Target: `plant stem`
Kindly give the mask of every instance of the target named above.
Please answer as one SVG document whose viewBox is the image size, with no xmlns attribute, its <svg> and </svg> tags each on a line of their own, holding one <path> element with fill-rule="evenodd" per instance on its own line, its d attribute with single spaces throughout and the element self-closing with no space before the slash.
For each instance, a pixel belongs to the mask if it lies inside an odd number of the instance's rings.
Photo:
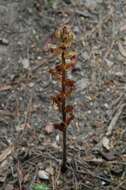
<svg viewBox="0 0 126 190">
<path fill-rule="evenodd" d="M 62 118 L 64 126 L 63 133 L 63 155 L 62 166 L 61 171 L 64 173 L 66 170 L 66 159 L 67 161 L 66 156 L 66 148 L 67 150 L 66 141 L 66 113 L 65 108 L 66 100 L 64 95 L 64 97 L 62 103 Z M 65 87 L 66 73 L 65 69 L 63 69 L 62 76 L 62 93 L 65 95 L 66 90 Z M 62 63 L 63 65 L 67 64 L 65 62 L 64 50 L 62 53 Z"/>
</svg>

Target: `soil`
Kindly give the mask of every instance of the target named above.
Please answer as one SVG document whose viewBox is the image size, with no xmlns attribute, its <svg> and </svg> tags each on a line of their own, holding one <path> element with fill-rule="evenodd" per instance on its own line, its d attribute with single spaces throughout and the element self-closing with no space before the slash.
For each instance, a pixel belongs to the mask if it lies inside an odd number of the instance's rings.
<svg viewBox="0 0 126 190">
<path fill-rule="evenodd" d="M 33 190 L 33 184 L 46 184 L 50 190 L 110 190 L 126 190 L 126 129 L 125 125 L 126 121 L 126 98 L 125 94 L 126 90 L 126 4 L 125 0 L 72 0 L 0 0 L 0 127 L 1 131 L 0 136 L 0 190 Z M 68 150 L 67 149 L 68 157 L 67 170 L 65 174 L 60 173 L 60 168 L 62 157 L 62 133 L 56 130 L 49 134 L 44 130 L 46 126 L 59 120 L 60 116 L 52 105 L 51 96 L 57 92 L 58 87 L 56 81 L 52 80 L 48 70 L 58 63 L 57 58 L 53 57 L 49 52 L 45 51 L 45 44 L 56 29 L 65 23 L 69 24 L 76 36 L 74 47 L 78 54 L 78 61 L 76 67 L 69 73 L 69 77 L 76 81 L 76 88 L 70 101 L 75 107 L 75 118 L 68 130 L 67 136 Z M 47 171 L 49 178 L 45 180 L 38 175 L 42 171 Z"/>
</svg>

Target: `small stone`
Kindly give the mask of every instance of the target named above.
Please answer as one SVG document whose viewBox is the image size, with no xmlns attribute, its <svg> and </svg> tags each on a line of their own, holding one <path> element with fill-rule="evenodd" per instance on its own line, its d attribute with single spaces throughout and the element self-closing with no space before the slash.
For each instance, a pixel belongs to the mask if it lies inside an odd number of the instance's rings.
<svg viewBox="0 0 126 190">
<path fill-rule="evenodd" d="M 104 137 L 102 141 L 102 146 L 107 150 L 111 149 L 110 148 L 109 143 L 109 139 L 106 137 Z"/>
<path fill-rule="evenodd" d="M 60 137 L 58 133 L 56 136 L 56 142 L 59 143 L 60 141 Z"/>
<path fill-rule="evenodd" d="M 42 60 L 42 57 L 40 56 L 37 57 L 38 60 Z"/>
<path fill-rule="evenodd" d="M 106 103 L 105 102 L 104 107 L 108 109 L 109 107 L 110 106 Z"/>
<path fill-rule="evenodd" d="M 8 45 L 9 43 L 9 41 L 7 39 L 3 38 L 1 39 L 0 40 L 0 45 Z"/>
<path fill-rule="evenodd" d="M 24 69 L 28 69 L 30 65 L 29 59 L 25 58 L 23 59 L 22 60 L 22 64 Z"/>
<path fill-rule="evenodd" d="M 27 8 L 29 14 L 32 14 L 32 9 L 31 8 Z"/>
<path fill-rule="evenodd" d="M 23 44 L 21 43 L 23 42 L 19 41 L 18 40 L 17 45 L 21 46 Z"/>
<path fill-rule="evenodd" d="M 32 32 L 35 36 L 36 33 L 36 30 L 33 29 Z"/>
<path fill-rule="evenodd" d="M 75 26 L 73 30 L 77 35 L 80 31 L 78 26 Z"/>
<path fill-rule="evenodd" d="M 91 114 L 91 110 L 88 110 L 87 113 L 90 114 Z"/>
<path fill-rule="evenodd" d="M 27 85 L 31 88 L 35 85 L 33 84 L 35 83 L 31 82 Z"/>
<path fill-rule="evenodd" d="M 38 177 L 41 179 L 45 180 L 49 180 L 49 176 L 48 172 L 47 172 L 44 170 L 39 170 L 38 173 Z"/>
<path fill-rule="evenodd" d="M 101 181 L 101 183 L 103 186 L 107 183 L 105 181 Z"/>
<path fill-rule="evenodd" d="M 124 76 L 124 72 L 115 72 L 115 76 L 122 77 Z"/>
<path fill-rule="evenodd" d="M 90 102 L 90 105 L 93 106 L 95 104 L 92 102 Z"/>
</svg>

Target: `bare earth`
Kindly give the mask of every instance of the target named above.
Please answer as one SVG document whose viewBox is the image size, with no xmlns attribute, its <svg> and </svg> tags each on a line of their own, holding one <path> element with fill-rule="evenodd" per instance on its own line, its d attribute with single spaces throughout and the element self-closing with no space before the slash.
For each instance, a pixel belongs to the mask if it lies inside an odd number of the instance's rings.
<svg viewBox="0 0 126 190">
<path fill-rule="evenodd" d="M 0 0 L 0 190 L 40 190 L 33 188 L 34 184 L 46 184 L 49 190 L 126 190 L 126 86 L 126 4 L 125 0 Z M 48 135 L 44 128 L 51 123 L 58 121 L 60 117 L 52 104 L 50 97 L 57 92 L 58 86 L 52 79 L 47 71 L 59 61 L 44 49 L 46 42 L 57 27 L 63 23 L 67 23 L 72 26 L 72 29 L 76 36 L 76 41 L 73 48 L 78 52 L 78 63 L 69 75 L 72 79 L 76 80 L 76 89 L 70 101 L 75 107 L 75 118 L 68 130 L 67 140 L 68 146 L 68 169 L 65 174 L 61 174 L 60 168 L 62 157 L 62 134 L 58 131 L 53 131 Z M 41 171 L 45 172 L 47 176 L 46 180 L 40 175 Z M 41 190 L 47 190 L 47 188 Z"/>
</svg>

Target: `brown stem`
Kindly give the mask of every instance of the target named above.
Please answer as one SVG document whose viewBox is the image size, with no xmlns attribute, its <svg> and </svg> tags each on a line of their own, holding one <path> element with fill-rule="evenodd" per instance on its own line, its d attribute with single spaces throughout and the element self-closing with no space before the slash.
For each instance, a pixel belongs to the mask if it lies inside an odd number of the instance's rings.
<svg viewBox="0 0 126 190">
<path fill-rule="evenodd" d="M 65 95 L 64 98 L 62 102 L 62 118 L 64 126 L 63 133 L 63 155 L 62 166 L 61 171 L 64 173 L 66 170 L 66 159 L 67 161 L 66 156 L 66 148 L 67 150 L 66 141 L 66 118 L 65 103 L 66 105 Z M 63 69 L 62 76 L 62 91 L 64 95 L 66 91 L 65 87 L 66 73 L 65 69 Z M 66 64 L 65 61 L 64 51 L 63 50 L 62 57 L 62 64 L 64 65 Z"/>
</svg>

